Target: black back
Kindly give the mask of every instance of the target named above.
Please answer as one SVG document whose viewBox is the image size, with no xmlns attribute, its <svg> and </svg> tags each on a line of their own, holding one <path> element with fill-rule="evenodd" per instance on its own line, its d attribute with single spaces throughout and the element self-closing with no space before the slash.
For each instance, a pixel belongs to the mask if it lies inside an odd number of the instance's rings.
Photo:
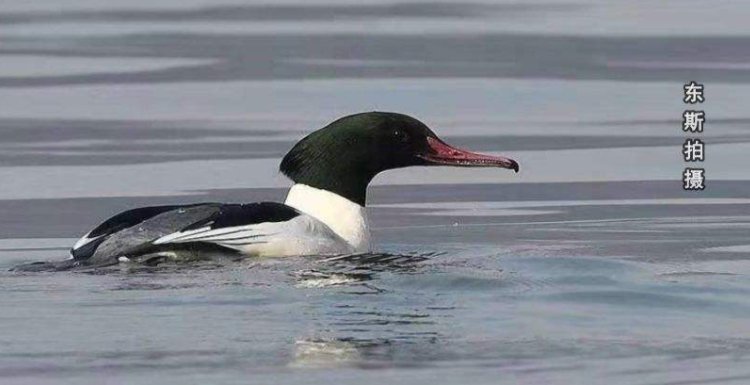
<svg viewBox="0 0 750 385">
<path fill-rule="evenodd" d="M 176 205 L 165 205 L 163 206 L 153 206 L 131 209 L 118 214 L 106 220 L 92 230 L 88 235 L 89 238 L 99 237 L 98 236 L 111 234 L 125 228 L 130 227 L 156 215 L 179 208 L 184 206 Z"/>
<path fill-rule="evenodd" d="M 201 221 L 196 222 L 182 229 L 184 231 L 195 229 L 208 226 L 212 229 L 240 226 L 270 222 L 281 222 L 289 220 L 301 214 L 295 209 L 283 204 L 275 202 L 258 202 L 260 203 L 240 204 L 228 204 L 220 206 L 219 210 L 211 216 Z"/>
</svg>

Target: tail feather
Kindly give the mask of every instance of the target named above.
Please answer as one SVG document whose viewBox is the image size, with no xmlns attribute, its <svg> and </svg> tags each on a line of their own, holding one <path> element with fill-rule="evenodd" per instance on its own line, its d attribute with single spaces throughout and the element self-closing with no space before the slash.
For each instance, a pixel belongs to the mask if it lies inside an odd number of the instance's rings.
<svg viewBox="0 0 750 385">
<path fill-rule="evenodd" d="M 10 271 L 15 272 L 51 272 L 72 270 L 81 268 L 104 267 L 113 265 L 118 263 L 117 259 L 112 258 L 105 261 L 98 261 L 95 265 L 86 260 L 69 259 L 53 261 L 32 262 L 11 267 Z"/>
<path fill-rule="evenodd" d="M 80 262 L 73 259 L 65 259 L 67 260 L 55 261 L 51 261 L 35 262 L 18 265 L 11 268 L 10 271 L 15 272 L 43 272 L 60 271 L 69 270 L 74 268 L 80 266 Z"/>
</svg>

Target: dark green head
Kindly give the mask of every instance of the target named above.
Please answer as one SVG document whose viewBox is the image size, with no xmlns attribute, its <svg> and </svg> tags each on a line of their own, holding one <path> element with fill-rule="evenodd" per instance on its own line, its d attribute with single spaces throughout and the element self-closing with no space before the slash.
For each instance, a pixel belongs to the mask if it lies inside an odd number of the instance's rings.
<svg viewBox="0 0 750 385">
<path fill-rule="evenodd" d="M 379 173 L 386 170 L 411 166 L 428 165 L 446 165 L 470 167 L 500 167 L 518 170 L 518 163 L 508 158 L 477 154 L 451 147 L 438 138 L 427 126 L 415 119 L 403 114 L 383 112 L 367 112 L 343 117 L 312 133 L 298 142 L 281 161 L 280 170 L 295 182 L 330 191 L 364 206 L 367 185 Z"/>
</svg>

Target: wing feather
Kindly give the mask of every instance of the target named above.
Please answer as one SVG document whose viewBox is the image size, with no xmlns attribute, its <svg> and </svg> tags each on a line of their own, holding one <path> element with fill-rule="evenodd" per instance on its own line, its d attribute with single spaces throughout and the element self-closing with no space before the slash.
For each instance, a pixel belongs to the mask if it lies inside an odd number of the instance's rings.
<svg viewBox="0 0 750 385">
<path fill-rule="evenodd" d="M 159 238 L 152 242 L 155 246 L 173 243 L 207 242 L 229 247 L 264 242 L 263 237 L 274 235 L 277 231 L 271 231 L 267 225 L 288 221 L 300 215 L 300 212 L 286 205 L 270 202 L 257 203 L 240 205 L 225 205 L 213 216 L 201 222 L 201 227 L 196 228 L 195 225 L 191 225 L 182 230 Z"/>
<path fill-rule="evenodd" d="M 70 251 L 71 255 L 74 259 L 83 259 L 90 258 L 101 244 L 105 242 L 110 236 L 128 228 L 132 227 L 166 212 L 205 205 L 206 204 L 194 204 L 179 206 L 175 205 L 155 206 L 136 208 L 122 212 L 106 220 L 78 240 L 73 246 Z"/>
</svg>

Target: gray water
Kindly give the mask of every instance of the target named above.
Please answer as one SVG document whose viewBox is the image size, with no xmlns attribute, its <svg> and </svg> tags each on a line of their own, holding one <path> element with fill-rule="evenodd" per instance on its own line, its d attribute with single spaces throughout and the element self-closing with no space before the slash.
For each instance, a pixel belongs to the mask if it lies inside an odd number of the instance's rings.
<svg viewBox="0 0 750 385">
<path fill-rule="evenodd" d="M 741 2 L 627 1 L 448 3 L 260 3 L 196 0 L 0 2 L 0 271 L 0 384 L 199 383 L 412 384 L 465 383 L 750 384 L 750 173 L 747 168 L 750 145 L 750 40 L 749 7 Z M 521 172 L 440 168 L 395 170 L 377 177 L 368 198 L 377 255 L 329 259 L 309 257 L 152 268 L 124 266 L 103 270 L 24 274 L 6 271 L 18 263 L 64 258 L 75 239 L 107 217 L 131 207 L 182 202 L 283 200 L 289 182 L 276 171 L 279 159 L 299 137 L 343 115 L 366 110 L 390 110 L 411 114 L 427 123 L 448 142 L 471 149 L 511 156 L 521 164 Z M 706 110 L 706 191 L 682 191 L 681 115 L 688 108 Z M 682 85 L 692 79 L 706 84 L 706 103 L 696 107 L 682 104 Z"/>
</svg>

